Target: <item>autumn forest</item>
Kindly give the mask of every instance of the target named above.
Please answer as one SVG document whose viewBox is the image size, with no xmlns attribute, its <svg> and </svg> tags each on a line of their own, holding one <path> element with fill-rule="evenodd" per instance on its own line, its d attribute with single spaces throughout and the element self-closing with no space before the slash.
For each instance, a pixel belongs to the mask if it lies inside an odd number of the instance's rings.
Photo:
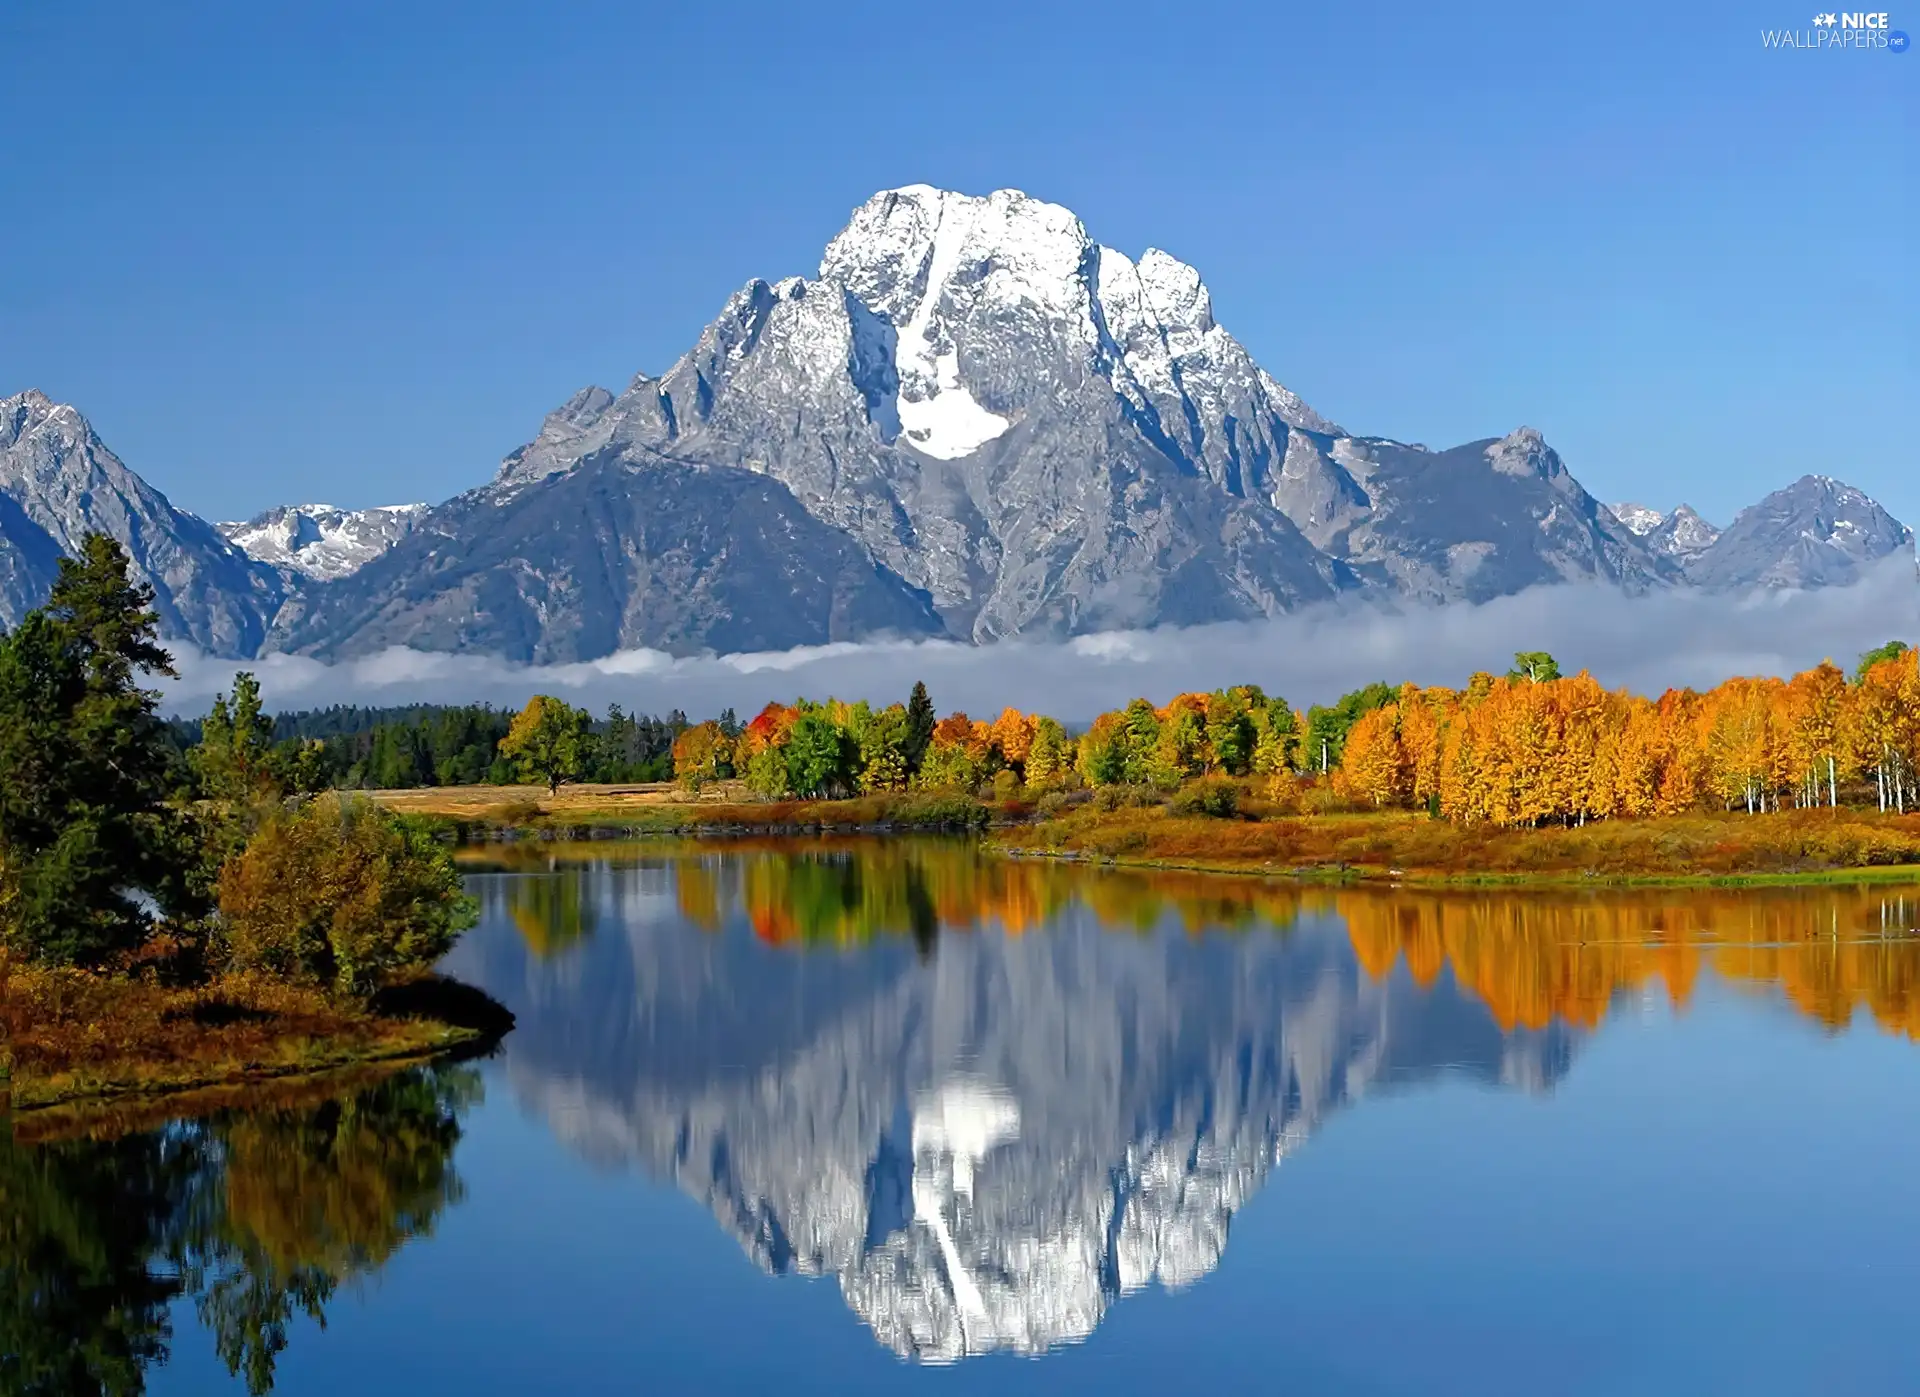
<svg viewBox="0 0 1920 1397">
<path fill-rule="evenodd" d="M 1180 695 L 1160 707 L 1142 699 L 1098 716 L 1077 735 L 1053 718 L 1009 708 L 990 721 L 956 713 L 936 719 L 923 687 L 907 703 L 881 708 L 836 700 L 769 705 L 741 729 L 710 721 L 681 731 L 673 747 L 675 778 L 690 791 L 735 776 L 765 798 L 816 798 L 917 788 L 1012 795 L 1068 788 L 1146 787 L 1169 791 L 1210 779 L 1243 783 L 1281 809 L 1417 809 L 1451 821 L 1513 828 L 1726 809 L 1754 813 L 1854 803 L 1903 813 L 1915 804 L 1920 771 L 1920 674 L 1913 651 L 1897 641 L 1864 657 L 1852 678 L 1830 662 L 1788 678 L 1734 678 L 1706 692 L 1672 689 L 1655 699 L 1606 689 L 1587 672 L 1563 678 L 1549 655 L 1522 652 L 1507 674 L 1475 673 L 1462 688 L 1374 685 L 1303 713 L 1252 685 Z"/>
</svg>

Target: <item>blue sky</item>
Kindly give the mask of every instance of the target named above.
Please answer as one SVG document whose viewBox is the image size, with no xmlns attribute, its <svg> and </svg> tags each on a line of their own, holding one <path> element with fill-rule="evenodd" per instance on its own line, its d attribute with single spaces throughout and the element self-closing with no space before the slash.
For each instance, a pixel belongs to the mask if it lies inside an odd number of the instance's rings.
<svg viewBox="0 0 1920 1397">
<path fill-rule="evenodd" d="M 850 209 L 876 189 L 920 180 L 974 192 L 1013 186 L 1074 208 L 1097 239 L 1133 253 L 1159 245 L 1201 268 L 1221 319 L 1277 377 L 1349 429 L 1444 445 L 1535 424 L 1601 497 L 1691 502 L 1715 519 L 1807 471 L 1849 478 L 1920 523 L 1915 212 L 1920 55 L 1766 52 L 1760 29 L 1808 26 L 1802 0 L 1672 6 L 1163 4 L 902 6 L 405 3 L 175 4 L 0 0 L 0 394 L 35 385 L 87 412 L 110 445 L 182 506 L 218 518 L 313 497 L 348 505 L 442 498 L 483 480 L 576 387 L 661 370 L 748 277 L 808 273 Z M 1920 9 L 1891 25 L 1920 32 Z"/>
</svg>

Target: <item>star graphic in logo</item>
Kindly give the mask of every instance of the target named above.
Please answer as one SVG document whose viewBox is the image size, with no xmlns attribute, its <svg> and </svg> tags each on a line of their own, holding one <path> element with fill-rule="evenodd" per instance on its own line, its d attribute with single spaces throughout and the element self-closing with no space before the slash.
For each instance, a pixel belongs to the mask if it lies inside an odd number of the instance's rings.
<svg viewBox="0 0 1920 1397">
<path fill-rule="evenodd" d="M 1812 20 L 1812 24 L 1817 27 L 1833 27 L 1837 22 L 1837 16 L 1832 12 L 1816 14 Z"/>
</svg>

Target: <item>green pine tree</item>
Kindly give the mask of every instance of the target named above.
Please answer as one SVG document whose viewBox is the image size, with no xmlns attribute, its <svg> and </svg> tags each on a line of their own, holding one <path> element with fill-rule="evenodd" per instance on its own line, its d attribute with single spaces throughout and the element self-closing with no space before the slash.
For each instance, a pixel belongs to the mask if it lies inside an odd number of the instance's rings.
<svg viewBox="0 0 1920 1397">
<path fill-rule="evenodd" d="M 912 689 L 906 711 L 906 729 L 904 752 L 909 774 L 917 774 L 932 739 L 937 722 L 937 715 L 924 682 L 916 681 Z"/>
<path fill-rule="evenodd" d="M 49 603 L 0 642 L 0 863 L 7 871 L 9 909 L 0 937 L 31 959 L 64 964 L 94 964 L 139 944 L 151 930 L 152 910 L 187 911 L 193 902 L 193 859 L 185 854 L 185 822 L 166 802 L 176 778 L 175 751 L 157 710 L 157 695 L 138 686 L 146 674 L 173 674 L 170 658 L 157 642 L 152 589 L 129 581 L 129 558 L 116 542 L 97 533 L 84 539 L 79 559 L 63 559 Z"/>
</svg>

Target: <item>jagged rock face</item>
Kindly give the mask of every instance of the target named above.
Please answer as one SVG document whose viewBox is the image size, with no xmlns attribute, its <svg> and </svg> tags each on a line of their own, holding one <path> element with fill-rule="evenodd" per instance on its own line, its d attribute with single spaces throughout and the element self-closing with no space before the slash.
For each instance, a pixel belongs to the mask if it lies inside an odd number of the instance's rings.
<svg viewBox="0 0 1920 1397">
<path fill-rule="evenodd" d="M 808 515 L 778 482 L 737 468 L 698 469 L 674 462 L 639 463 L 609 453 L 536 490 L 474 493 L 428 514 L 403 541 L 346 578 L 315 589 L 283 610 L 270 644 L 277 649 L 335 657 L 373 653 L 394 646 L 492 653 L 532 663 L 572 662 L 643 646 L 677 652 L 762 650 L 877 635 L 938 633 L 941 625 L 924 596 L 873 563 L 848 537 Z"/>
<path fill-rule="evenodd" d="M 308 578 L 327 580 L 348 576 L 407 536 L 428 506 L 418 503 L 347 511 L 324 503 L 277 507 L 243 522 L 228 522 L 217 525 L 222 535 L 256 561 Z"/>
<path fill-rule="evenodd" d="M 941 936 L 924 952 L 905 939 L 811 953 L 761 944 L 739 924 L 703 931 L 677 916 L 671 871 L 642 869 L 594 874 L 588 898 L 600 906 L 598 933 L 553 961 L 531 959 L 484 879 L 489 916 L 448 967 L 506 1002 L 518 1017 L 505 1068 L 518 1094 L 584 1155 L 676 1179 L 769 1271 L 837 1276 L 848 1303 L 889 1348 L 931 1362 L 1002 1349 L 1029 1354 L 1086 1337 L 1118 1298 L 1147 1285 L 1183 1286 L 1210 1272 L 1224 1253 L 1233 1214 L 1330 1114 L 1374 1089 L 1454 1071 L 1531 1090 L 1549 1087 L 1569 1064 L 1574 1039 L 1562 1031 L 1504 1034 L 1485 1009 L 1443 981 L 1423 992 L 1403 974 L 1378 982 L 1365 976 L 1337 919 L 1307 918 L 1287 929 L 1196 935 L 1174 920 L 1146 933 L 1107 931 L 1079 907 L 1018 938 L 995 928 Z"/>
<path fill-rule="evenodd" d="M 178 510 L 109 451 L 80 412 L 30 391 L 0 401 L 0 493 L 8 502 L 0 512 L 0 624 L 15 625 L 24 611 L 44 602 L 58 555 L 75 552 L 87 532 L 102 532 L 118 540 L 130 553 L 133 577 L 152 586 L 163 633 L 225 657 L 256 654 L 284 592 L 273 571 L 255 565 L 205 521 Z"/>
<path fill-rule="evenodd" d="M 1817 587 L 1845 585 L 1857 580 L 1863 567 L 1894 554 L 1913 554 L 1913 533 L 1862 492 L 1826 476 L 1808 476 L 1741 512 L 1712 545 L 1687 564 L 1688 578 L 1704 586 L 1727 590 L 1772 587 Z"/>
<path fill-rule="evenodd" d="M 0 492 L 0 631 L 17 624 L 20 617 L 45 602 L 56 577 L 61 550 L 49 534 L 32 520 L 11 496 Z"/>
</svg>

